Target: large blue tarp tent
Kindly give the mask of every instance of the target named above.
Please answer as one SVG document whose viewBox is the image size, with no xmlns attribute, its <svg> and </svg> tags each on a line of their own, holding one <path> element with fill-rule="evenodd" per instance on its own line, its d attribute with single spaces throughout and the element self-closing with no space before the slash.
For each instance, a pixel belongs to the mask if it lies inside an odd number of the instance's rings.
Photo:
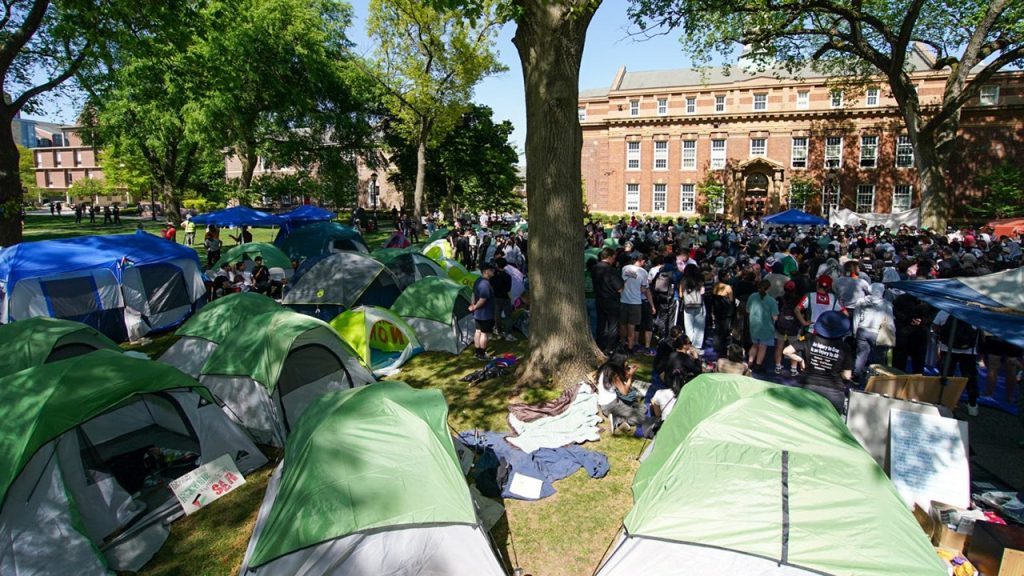
<svg viewBox="0 0 1024 576">
<path fill-rule="evenodd" d="M 149 332 L 170 329 L 181 323 L 204 301 L 206 292 L 198 256 L 194 250 L 147 233 L 138 233 L 131 235 L 95 236 L 21 243 L 0 251 L 0 323 L 8 323 L 33 317 L 44 316 L 74 320 L 90 325 L 117 342 L 139 337 Z"/>
<path fill-rule="evenodd" d="M 777 225 L 818 226 L 823 226 L 828 225 L 828 221 L 824 218 L 818 217 L 796 209 L 791 209 L 762 218 L 763 223 L 771 225 Z"/>
<path fill-rule="evenodd" d="M 213 224 L 220 226 L 279 226 L 288 222 L 285 218 L 243 206 L 237 206 L 195 216 L 190 219 L 196 224 L 205 225 Z"/>
<path fill-rule="evenodd" d="M 891 282 L 886 285 L 911 294 L 958 319 L 1015 345 L 1024 347 L 1024 268 L 1018 268 L 983 276 L 933 280 Z"/>
<path fill-rule="evenodd" d="M 312 205 L 303 205 L 289 211 L 278 215 L 287 220 L 288 225 L 294 227 L 313 222 L 328 221 L 333 220 L 337 214 Z"/>
</svg>

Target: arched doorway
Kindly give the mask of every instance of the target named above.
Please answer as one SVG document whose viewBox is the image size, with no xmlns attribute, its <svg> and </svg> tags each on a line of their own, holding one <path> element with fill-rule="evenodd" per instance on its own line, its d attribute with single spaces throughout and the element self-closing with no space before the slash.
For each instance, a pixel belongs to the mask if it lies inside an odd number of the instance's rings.
<svg viewBox="0 0 1024 576">
<path fill-rule="evenodd" d="M 744 212 L 743 216 L 749 218 L 758 218 L 766 214 L 766 210 L 769 192 L 769 185 L 770 181 L 768 176 L 760 172 L 753 172 L 748 174 L 745 180 L 744 191 Z"/>
</svg>

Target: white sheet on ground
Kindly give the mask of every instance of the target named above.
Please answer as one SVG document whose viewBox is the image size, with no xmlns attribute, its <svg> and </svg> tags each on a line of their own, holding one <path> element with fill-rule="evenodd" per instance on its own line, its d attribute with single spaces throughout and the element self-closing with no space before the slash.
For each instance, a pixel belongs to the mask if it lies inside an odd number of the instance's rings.
<svg viewBox="0 0 1024 576">
<path fill-rule="evenodd" d="M 581 444 L 588 441 L 596 441 L 600 440 L 598 424 L 602 420 L 598 413 L 598 403 L 596 393 L 592 391 L 589 385 L 581 385 L 573 402 L 560 414 L 540 418 L 531 422 L 523 422 L 513 415 L 509 415 L 509 423 L 517 435 L 506 437 L 507 441 L 527 453 L 531 453 L 541 448 L 556 448 L 575 443 Z"/>
</svg>

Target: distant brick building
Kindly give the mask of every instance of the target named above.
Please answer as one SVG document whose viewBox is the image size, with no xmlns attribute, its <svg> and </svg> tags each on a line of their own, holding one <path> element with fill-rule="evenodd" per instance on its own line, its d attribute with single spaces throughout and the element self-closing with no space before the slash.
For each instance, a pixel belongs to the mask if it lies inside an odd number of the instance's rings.
<svg viewBox="0 0 1024 576">
<path fill-rule="evenodd" d="M 43 134 L 36 128 L 36 146 L 31 148 L 36 172 L 36 183 L 41 199 L 61 200 L 70 203 L 69 189 L 77 182 L 87 179 L 104 180 L 103 170 L 98 160 L 98 150 L 92 146 L 84 144 L 76 126 L 60 126 L 50 134 Z M 79 199 L 79 201 L 96 201 L 102 205 L 115 202 L 124 203 L 128 197 L 121 195 L 103 196 L 96 199 Z"/>
<path fill-rule="evenodd" d="M 920 194 L 912 149 L 895 102 L 884 83 L 855 94 L 832 90 L 824 77 L 808 75 L 801 79 L 777 79 L 770 73 L 748 73 L 735 65 L 728 76 L 720 69 L 701 71 L 689 69 L 629 73 L 622 67 L 609 88 L 581 91 L 578 108 L 583 135 L 582 170 L 588 205 L 595 212 L 694 216 L 706 206 L 697 187 L 709 174 L 727 187 L 727 208 L 716 210 L 732 217 L 756 216 L 795 206 L 821 215 L 838 206 L 860 212 L 891 212 L 920 205 Z M 1024 162 L 1024 72 L 1010 71 L 996 74 L 963 109 L 958 150 L 949 169 L 957 206 L 979 193 L 972 181 L 977 174 L 1002 161 Z M 912 74 L 923 104 L 940 101 L 945 75 L 928 72 L 929 53 L 916 47 L 911 56 Z M 803 207 L 790 202 L 790 185 L 794 178 L 812 181 L 814 192 Z"/>
</svg>

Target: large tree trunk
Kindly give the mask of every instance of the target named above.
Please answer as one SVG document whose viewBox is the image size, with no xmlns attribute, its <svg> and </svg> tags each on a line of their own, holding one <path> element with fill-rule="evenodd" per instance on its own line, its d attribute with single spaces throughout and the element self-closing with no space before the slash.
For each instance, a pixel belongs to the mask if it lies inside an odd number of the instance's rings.
<svg viewBox="0 0 1024 576">
<path fill-rule="evenodd" d="M 255 152 L 255 148 L 246 145 L 242 145 L 237 148 L 241 165 L 240 181 L 241 189 L 245 190 L 249 190 L 252 183 L 255 170 L 259 160 L 258 156 Z"/>
<path fill-rule="evenodd" d="M 6 129 L 0 135 L 0 246 L 7 247 L 21 242 L 23 233 L 21 211 L 24 191 L 19 172 L 20 168 L 20 156 L 12 130 Z M 4 119 L 0 122 L 1 126 L 10 126 L 10 119 Z"/>
<path fill-rule="evenodd" d="M 521 57 L 526 95 L 527 123 L 526 147 L 528 203 L 531 324 L 529 357 L 519 373 L 519 385 L 541 385 L 550 378 L 561 384 L 573 385 L 595 366 L 599 352 L 591 336 L 584 300 L 583 271 L 580 260 L 583 213 L 581 191 L 581 159 L 582 135 L 577 116 L 579 71 L 587 28 L 599 1 L 588 1 L 584 9 L 574 8 L 573 1 L 525 0 L 513 41 Z"/>
<path fill-rule="evenodd" d="M 416 176 L 414 191 L 414 209 L 413 220 L 420 223 L 423 212 L 423 202 L 426 173 L 426 150 L 430 134 L 430 125 L 425 123 L 421 128 L 417 141 L 417 153 Z"/>
</svg>

